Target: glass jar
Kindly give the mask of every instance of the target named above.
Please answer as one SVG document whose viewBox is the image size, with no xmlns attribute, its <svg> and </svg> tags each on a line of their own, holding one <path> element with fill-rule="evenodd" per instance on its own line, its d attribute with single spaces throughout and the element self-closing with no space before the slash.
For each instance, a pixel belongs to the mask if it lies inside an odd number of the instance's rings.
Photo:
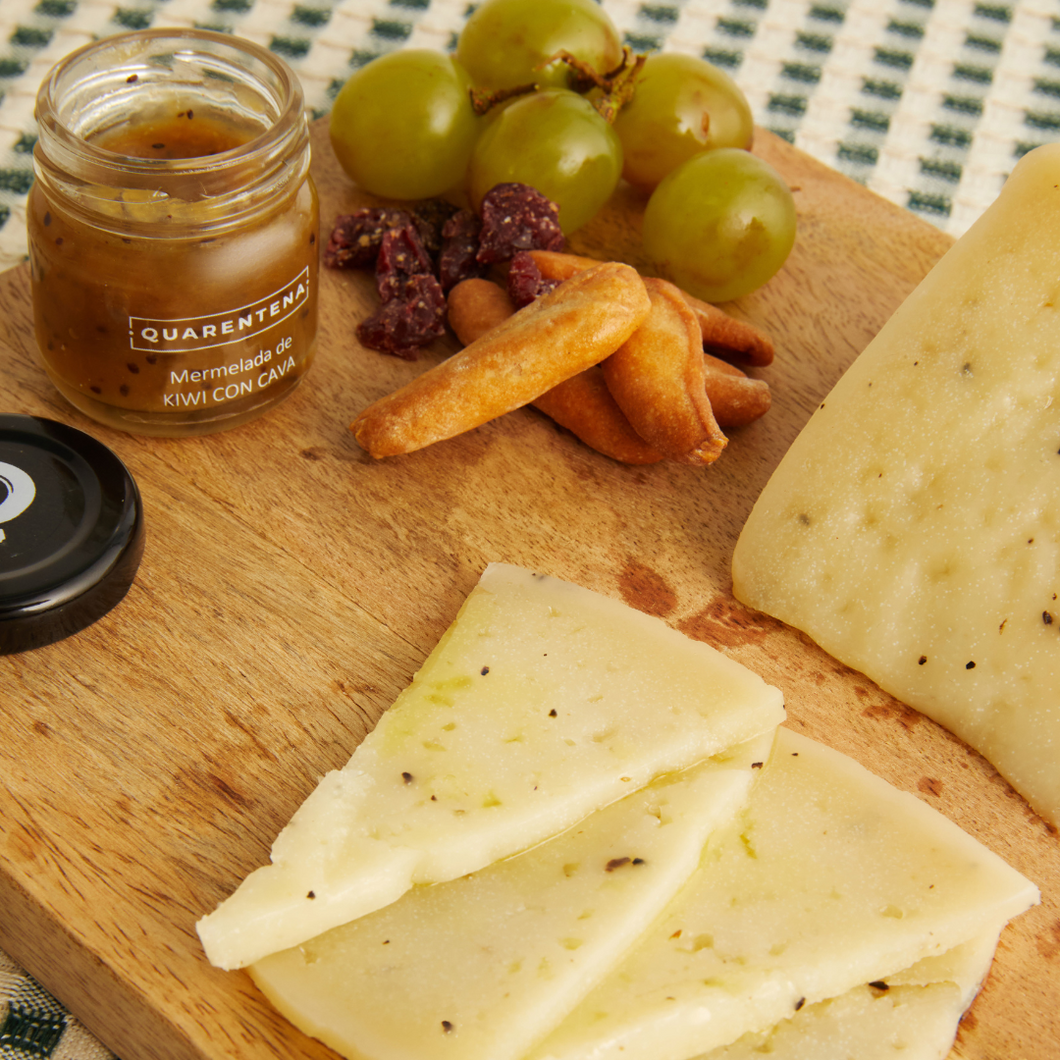
<svg viewBox="0 0 1060 1060">
<path fill-rule="evenodd" d="M 318 201 L 309 172 L 309 137 L 302 90 L 294 74 L 279 57 L 250 42 L 206 31 L 157 29 L 106 38 L 72 53 L 52 70 L 36 98 L 39 139 L 33 156 L 36 176 L 28 201 L 28 236 L 36 337 L 44 368 L 60 392 L 79 410 L 104 424 L 135 433 L 170 436 L 200 434 L 238 426 L 275 406 L 295 389 L 314 357 L 317 317 Z"/>
</svg>

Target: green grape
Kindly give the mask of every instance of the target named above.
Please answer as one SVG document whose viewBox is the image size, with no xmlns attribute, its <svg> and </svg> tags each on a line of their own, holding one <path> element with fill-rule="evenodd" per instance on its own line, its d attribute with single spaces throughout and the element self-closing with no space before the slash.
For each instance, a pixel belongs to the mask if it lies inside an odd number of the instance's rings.
<svg viewBox="0 0 1060 1060">
<path fill-rule="evenodd" d="M 470 199 L 477 209 L 484 195 L 497 183 L 517 182 L 528 184 L 559 205 L 559 223 L 566 234 L 586 223 L 609 198 L 621 175 L 622 149 L 613 129 L 584 97 L 563 89 L 551 89 L 520 98 L 503 109 L 490 122 L 475 146 L 468 174 Z"/>
<path fill-rule="evenodd" d="M 417 199 L 438 196 L 461 184 L 482 123 L 472 110 L 469 93 L 471 85 L 466 72 L 446 54 L 426 49 L 410 49 L 393 52 L 372 60 L 353 75 L 340 90 L 331 113 L 329 130 L 334 153 L 347 174 L 364 189 L 377 195 L 400 199 Z"/>
<path fill-rule="evenodd" d="M 647 257 L 657 272 L 695 296 L 713 303 L 737 298 L 762 286 L 778 271 L 789 255 L 796 236 L 796 212 L 793 197 L 782 177 L 768 163 L 746 151 L 731 147 L 700 153 L 669 174 L 652 193 L 643 217 L 643 246 Z"/>
<path fill-rule="evenodd" d="M 561 50 L 566 50 L 601 74 L 609 72 L 620 64 L 623 46 L 616 28 L 596 0 L 485 0 L 468 19 L 458 38 L 456 58 L 465 67 L 477 88 L 496 90 L 535 82 L 544 87 L 568 87 L 569 66 L 561 62 L 547 62 Z"/>
<path fill-rule="evenodd" d="M 703 150 L 719 148 L 750 148 L 753 137 L 753 118 L 746 97 L 729 75 L 703 59 L 678 53 L 659 53 L 648 57 L 636 81 L 634 97 L 620 112 L 615 122 L 615 129 L 622 143 L 625 161 L 623 176 L 633 184 L 647 189 L 654 188 L 671 170 Z"/>
</svg>

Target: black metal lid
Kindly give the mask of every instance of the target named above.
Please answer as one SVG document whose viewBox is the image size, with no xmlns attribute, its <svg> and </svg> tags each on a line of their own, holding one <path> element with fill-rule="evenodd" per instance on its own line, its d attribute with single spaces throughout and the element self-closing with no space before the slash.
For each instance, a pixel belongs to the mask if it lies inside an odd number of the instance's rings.
<svg viewBox="0 0 1060 1060">
<path fill-rule="evenodd" d="M 134 578 L 144 549 L 144 525 L 138 488 L 126 468 L 109 448 L 85 433 L 61 423 L 30 416 L 0 414 L 0 654 L 10 654 L 50 644 L 79 631 L 103 616 L 123 598 Z"/>
</svg>

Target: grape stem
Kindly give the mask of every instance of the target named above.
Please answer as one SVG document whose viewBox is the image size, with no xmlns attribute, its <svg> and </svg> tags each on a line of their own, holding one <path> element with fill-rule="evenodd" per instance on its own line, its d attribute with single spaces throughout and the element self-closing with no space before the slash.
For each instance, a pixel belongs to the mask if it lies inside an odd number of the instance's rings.
<svg viewBox="0 0 1060 1060">
<path fill-rule="evenodd" d="M 483 116 L 493 107 L 510 99 L 537 92 L 540 86 L 536 83 L 528 83 L 522 85 L 490 91 L 491 90 L 471 88 L 469 92 L 472 108 L 476 116 Z"/>
<path fill-rule="evenodd" d="M 611 125 L 623 106 L 633 99 L 635 84 L 647 55 L 634 55 L 629 46 L 624 46 L 622 60 L 612 71 L 601 75 L 591 66 L 565 50 L 560 50 L 536 68 L 543 69 L 555 61 L 563 62 L 572 69 L 570 89 L 579 94 L 586 95 L 597 90 L 600 92 L 591 101 L 595 109 Z M 477 116 L 485 116 L 493 107 L 510 99 L 540 91 L 539 83 L 528 83 L 521 85 L 494 90 L 471 88 L 469 92 L 472 109 Z"/>
<path fill-rule="evenodd" d="M 557 60 L 566 63 L 572 70 L 571 89 L 581 94 L 586 94 L 597 88 L 601 94 L 592 100 L 594 107 L 608 123 L 613 123 L 621 108 L 633 98 L 636 80 L 646 60 L 646 55 L 634 55 L 630 46 L 624 46 L 622 59 L 618 66 L 606 74 L 601 75 L 589 65 L 565 50 L 561 50 L 551 57 L 545 65 Z"/>
</svg>

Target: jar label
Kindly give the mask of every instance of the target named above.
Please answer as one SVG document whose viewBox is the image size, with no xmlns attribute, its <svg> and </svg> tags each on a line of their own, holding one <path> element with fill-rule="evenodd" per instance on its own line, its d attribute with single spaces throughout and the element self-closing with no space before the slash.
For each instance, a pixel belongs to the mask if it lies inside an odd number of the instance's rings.
<svg viewBox="0 0 1060 1060">
<path fill-rule="evenodd" d="M 35 329 L 43 363 L 56 386 L 78 408 L 105 423 L 138 433 L 173 435 L 205 433 L 246 422 L 279 402 L 295 388 L 313 361 L 317 326 L 318 215 L 312 183 L 305 181 L 291 204 L 285 201 L 253 226 L 237 227 L 206 239 L 141 239 L 91 231 L 50 202 L 36 183 L 30 193 L 29 234 Z"/>
<path fill-rule="evenodd" d="M 254 337 L 280 324 L 307 304 L 309 297 L 309 270 L 307 266 L 300 274 L 281 288 L 245 306 L 225 312 L 196 317 L 159 319 L 129 316 L 130 346 L 136 351 L 174 353 L 196 353 Z"/>
</svg>

